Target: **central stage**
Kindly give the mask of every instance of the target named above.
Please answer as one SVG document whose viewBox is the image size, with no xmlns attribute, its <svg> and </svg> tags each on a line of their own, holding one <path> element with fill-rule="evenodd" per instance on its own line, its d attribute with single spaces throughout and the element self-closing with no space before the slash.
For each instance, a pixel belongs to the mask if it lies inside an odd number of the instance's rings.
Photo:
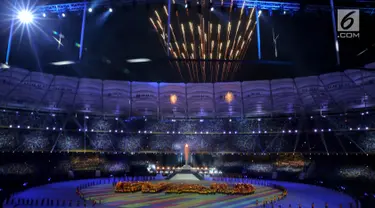
<svg viewBox="0 0 375 208">
<path fill-rule="evenodd" d="M 188 182 L 193 181 L 197 181 L 201 180 L 194 175 L 195 174 L 189 173 L 177 173 L 177 174 L 170 178 L 169 180 L 172 181 L 190 181 Z"/>
</svg>

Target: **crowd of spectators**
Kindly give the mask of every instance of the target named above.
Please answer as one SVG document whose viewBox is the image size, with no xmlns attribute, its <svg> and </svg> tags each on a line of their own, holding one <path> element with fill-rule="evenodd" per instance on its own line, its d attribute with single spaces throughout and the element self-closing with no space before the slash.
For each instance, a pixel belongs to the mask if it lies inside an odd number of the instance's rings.
<svg viewBox="0 0 375 208">
<path fill-rule="evenodd" d="M 97 133 L 95 134 L 89 134 L 89 140 L 91 144 L 93 149 L 96 150 L 115 151 L 116 149 L 113 141 L 112 140 L 113 138 L 111 134 L 105 133 Z"/>
<path fill-rule="evenodd" d="M 106 172 L 111 173 L 122 173 L 128 171 L 129 171 L 129 167 L 128 164 L 127 164 L 123 162 L 106 162 L 108 163 L 104 163 L 104 168 L 102 169 Z"/>
<path fill-rule="evenodd" d="M 192 134 L 188 135 L 176 134 L 140 134 L 136 133 L 128 134 L 118 134 L 106 132 L 90 132 L 85 134 L 81 134 L 73 132 L 49 132 L 38 130 L 27 130 L 19 131 L 2 129 L 0 132 L 0 151 L 14 152 L 57 151 L 79 151 L 122 152 L 156 151 L 165 152 L 181 152 L 186 144 L 188 144 L 192 152 L 215 152 L 274 153 L 291 152 L 316 153 L 347 153 L 345 152 L 369 153 L 373 152 L 375 147 L 372 141 L 374 138 L 372 133 L 353 132 L 348 134 L 339 133 L 313 134 L 308 135 L 284 134 L 260 134 L 238 135 L 234 134 L 230 135 L 216 134 Z"/>
<path fill-rule="evenodd" d="M 265 153 L 296 152 L 321 153 L 329 151 L 334 153 L 357 152 L 370 152 L 375 151 L 374 134 L 371 130 L 373 123 L 371 122 L 372 114 L 341 115 L 315 116 L 300 118 L 291 117 L 269 118 L 235 119 L 178 119 L 154 120 L 145 118 L 125 120 L 117 117 L 89 116 L 78 114 L 71 120 L 67 119 L 65 114 L 54 114 L 31 112 L 6 111 L 0 113 L 0 151 L 31 151 L 63 151 L 90 150 L 104 152 L 170 151 L 180 152 L 186 143 L 192 151 L 217 152 L 248 152 Z"/>
<path fill-rule="evenodd" d="M 365 134 L 361 135 L 360 139 L 359 137 L 360 145 L 365 151 L 371 152 L 375 151 L 375 133 L 373 132 L 368 132 Z"/>
<path fill-rule="evenodd" d="M 250 172 L 261 173 L 270 173 L 274 171 L 274 166 L 271 164 L 260 163 L 256 163 L 254 164 L 249 164 L 245 167 L 246 171 Z"/>
<path fill-rule="evenodd" d="M 24 138 L 23 142 L 21 146 L 21 147 L 23 151 L 42 151 L 49 150 L 48 148 L 50 147 L 50 143 L 48 138 L 43 131 L 31 131 L 24 135 L 23 134 Z"/>
<path fill-rule="evenodd" d="M 5 149 L 14 149 L 16 147 L 17 143 L 16 143 L 17 141 L 14 133 L 7 130 L 2 130 L 1 128 L 0 133 L 0 149 L 4 150 Z"/>
<path fill-rule="evenodd" d="M 57 143 L 56 144 L 57 150 L 68 151 L 73 150 L 77 150 L 82 148 L 80 137 L 75 135 L 69 134 L 65 134 L 67 135 L 62 135 L 57 139 Z"/>
<path fill-rule="evenodd" d="M 354 166 L 352 167 L 342 167 L 338 168 L 337 172 L 338 176 L 348 179 L 363 179 L 371 181 L 375 181 L 375 171 L 368 166 Z"/>
<path fill-rule="evenodd" d="M 121 150 L 119 151 L 126 152 L 136 152 L 140 150 L 141 150 L 141 139 L 143 139 L 139 136 L 135 136 L 131 137 L 129 136 L 125 136 L 120 139 L 118 143 L 117 148 Z"/>
<path fill-rule="evenodd" d="M 0 166 L 0 175 L 29 175 L 34 173 L 35 171 L 35 167 L 26 163 L 11 163 L 9 164 L 5 164 Z"/>
</svg>

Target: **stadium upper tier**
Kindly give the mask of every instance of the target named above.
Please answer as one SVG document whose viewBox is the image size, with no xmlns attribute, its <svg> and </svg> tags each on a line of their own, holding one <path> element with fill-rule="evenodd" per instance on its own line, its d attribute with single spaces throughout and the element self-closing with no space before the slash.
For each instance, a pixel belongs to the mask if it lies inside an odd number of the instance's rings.
<svg viewBox="0 0 375 208">
<path fill-rule="evenodd" d="M 138 116 L 144 116 L 156 118 L 165 118 L 172 117 L 179 118 L 226 117 L 247 117 L 286 114 L 311 113 L 322 111 L 335 112 L 344 112 L 348 110 L 366 108 L 375 106 L 375 72 L 352 69 L 346 71 L 292 79 L 283 79 L 218 83 L 174 83 L 136 82 L 94 79 L 57 76 L 15 68 L 0 70 L 0 98 L 2 107 L 20 109 L 45 111 L 80 112 L 103 114 Z"/>
</svg>

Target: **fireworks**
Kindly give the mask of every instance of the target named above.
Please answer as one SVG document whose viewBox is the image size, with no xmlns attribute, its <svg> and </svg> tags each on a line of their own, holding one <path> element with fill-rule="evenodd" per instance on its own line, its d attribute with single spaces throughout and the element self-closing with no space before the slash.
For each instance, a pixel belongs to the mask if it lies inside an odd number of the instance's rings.
<svg viewBox="0 0 375 208">
<path fill-rule="evenodd" d="M 202 8 L 202 12 L 193 13 L 186 9 L 182 12 L 176 10 L 176 13 L 170 13 L 171 17 L 171 21 L 168 26 L 168 11 L 165 5 L 161 11 L 155 10 L 150 20 L 151 24 L 157 32 L 164 47 L 166 52 L 174 59 L 184 61 L 177 61 L 173 63 L 183 78 L 187 73 L 191 82 L 204 82 L 209 81 L 213 82 L 222 81 L 230 79 L 232 74 L 238 70 L 243 59 L 250 44 L 253 31 L 256 22 L 252 20 L 254 9 L 249 12 L 249 15 L 245 15 L 245 1 L 242 6 L 239 13 L 233 10 L 233 0 L 229 8 L 229 13 L 215 12 L 210 12 L 205 3 L 201 1 L 199 4 Z"/>
</svg>

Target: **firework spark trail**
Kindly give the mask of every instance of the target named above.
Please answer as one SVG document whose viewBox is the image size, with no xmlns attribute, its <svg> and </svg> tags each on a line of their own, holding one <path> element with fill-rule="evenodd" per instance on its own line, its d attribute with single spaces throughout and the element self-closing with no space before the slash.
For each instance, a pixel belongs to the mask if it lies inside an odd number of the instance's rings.
<svg viewBox="0 0 375 208">
<path fill-rule="evenodd" d="M 225 48 L 224 55 L 223 59 L 224 57 L 224 60 L 227 60 L 227 54 L 229 46 L 231 41 L 227 39 L 227 42 Z M 222 82 L 224 78 L 224 74 L 226 70 L 227 66 L 227 62 L 224 62 L 222 72 L 221 80 Z M 228 29 L 229 27 L 231 25 L 228 25 Z"/>
<path fill-rule="evenodd" d="M 209 48 L 208 43 L 209 45 L 208 38 L 207 32 L 208 34 L 209 20 L 207 24 L 206 25 L 204 20 L 203 23 L 204 40 L 203 44 L 204 48 L 204 55 L 203 66 L 203 70 L 202 70 L 204 74 L 203 77 L 205 81 L 206 75 L 206 71 L 205 69 L 207 64 L 206 60 L 209 59 L 209 53 L 208 55 L 209 51 L 208 53 Z"/>
<path fill-rule="evenodd" d="M 159 32 L 157 27 L 155 23 L 152 19 L 153 18 L 149 18 L 149 19 L 153 26 L 156 32 Z M 164 47 L 165 52 L 169 51 L 168 50 L 167 45 L 166 47 L 165 42 L 161 41 L 163 40 L 161 39 L 158 40 L 162 43 L 163 49 Z"/>
<path fill-rule="evenodd" d="M 255 29 L 256 23 L 251 27 L 252 17 L 254 13 L 254 8 L 252 8 L 251 13 L 250 12 L 248 23 L 246 27 L 244 35 L 246 35 L 248 32 L 248 36 L 243 38 L 245 39 L 243 40 L 244 44 L 241 45 L 240 55 L 239 59 L 242 60 L 245 56 L 249 46 L 252 39 L 253 30 Z M 234 72 L 238 72 L 237 71 L 239 67 L 239 66 L 235 68 Z"/>
<path fill-rule="evenodd" d="M 220 54 L 222 43 L 220 43 L 220 38 L 221 32 L 220 34 L 221 29 L 221 25 L 219 24 L 218 23 L 217 32 L 218 30 L 217 35 L 217 52 L 216 56 L 218 60 L 220 60 L 221 52 Z M 219 72 L 220 63 L 219 62 L 215 64 L 215 82 L 217 81 L 217 77 Z"/>
<path fill-rule="evenodd" d="M 251 37 L 253 33 L 253 31 L 256 25 L 254 23 L 254 25 L 249 34 L 245 44 L 244 45 L 244 49 L 241 50 L 247 50 L 249 46 L 252 39 Z M 239 56 L 241 57 L 238 59 L 243 60 L 244 56 L 245 58 L 246 52 L 241 51 Z M 234 69 L 234 73 L 237 72 L 237 71 L 239 67 L 239 66 Z"/>
<path fill-rule="evenodd" d="M 212 61 L 213 57 L 213 51 L 215 47 L 215 42 L 213 39 L 211 42 L 211 49 L 210 58 Z M 211 82 L 213 82 L 213 78 L 215 77 L 213 77 L 214 73 L 213 68 L 214 70 L 213 65 L 214 64 L 210 63 L 210 68 L 211 78 Z"/>
<path fill-rule="evenodd" d="M 163 8 L 165 13 L 167 17 L 169 16 L 168 13 L 167 7 L 165 5 Z"/>
<path fill-rule="evenodd" d="M 227 42 L 226 46 L 224 50 L 225 50 L 224 55 L 224 60 L 227 60 L 227 55 L 228 49 L 230 45 L 230 40 L 231 26 L 231 22 L 233 7 L 234 0 L 231 0 L 230 6 L 229 9 L 229 21 L 228 21 L 226 41 Z M 229 64 L 226 62 L 224 62 L 222 70 L 221 81 L 225 80 L 224 79 L 225 70 L 226 72 Z"/>
<path fill-rule="evenodd" d="M 212 24 L 209 20 L 208 24 L 207 41 L 208 46 L 207 48 L 208 52 L 208 56 L 211 61 L 212 59 L 212 47 L 214 43 L 210 40 L 212 40 L 211 34 L 212 36 Z M 210 68 L 209 71 L 211 75 L 211 83 L 213 79 L 212 74 L 212 64 L 209 64 Z"/>
<path fill-rule="evenodd" d="M 225 49 L 224 54 L 224 60 L 228 60 L 228 50 L 230 46 L 231 42 L 230 38 L 231 30 L 231 23 L 229 20 L 227 28 L 226 45 L 224 51 Z M 224 64 L 224 66 L 222 70 L 222 82 L 224 78 L 224 76 L 225 71 L 227 71 L 228 64 L 225 61 Z M 231 14 L 230 15 L 231 17 Z"/>
<path fill-rule="evenodd" d="M 192 75 L 191 80 L 194 81 L 194 79 L 198 79 L 199 78 L 197 74 L 196 76 L 195 70 L 195 66 L 192 60 L 193 59 L 194 59 L 196 55 L 195 54 L 194 46 L 193 46 L 194 41 L 194 37 L 192 35 L 192 40 L 190 43 L 186 43 L 187 45 L 185 46 L 186 50 L 189 54 L 187 54 L 187 57 L 186 62 L 183 62 L 188 68 L 190 72 Z M 192 31 L 191 33 L 190 23 L 191 24 L 189 21 L 189 29 L 191 35 Z M 187 35 L 190 33 L 186 34 Z"/>
<path fill-rule="evenodd" d="M 252 24 L 252 17 L 254 13 L 254 7 L 248 17 L 244 17 L 245 4 L 242 5 L 239 16 L 235 15 L 234 10 L 234 1 L 231 0 L 229 11 L 226 15 L 228 19 L 226 25 L 215 23 L 211 17 L 214 13 L 205 10 L 201 13 L 195 14 L 194 18 L 198 18 L 197 24 L 194 24 L 195 20 L 191 19 L 192 17 L 185 8 L 188 22 L 183 21 L 184 17 L 176 10 L 176 17 L 174 21 L 169 24 L 165 24 L 169 14 L 166 6 L 163 6 L 162 13 L 154 11 L 155 18 L 150 18 L 150 22 L 158 34 L 166 51 L 170 51 L 173 58 L 187 60 L 182 62 L 175 62 L 181 75 L 183 69 L 188 70 L 191 81 L 214 81 L 225 80 L 236 72 L 242 63 L 238 61 L 243 59 L 250 44 L 254 28 L 254 24 Z M 165 34 L 168 26 L 170 30 L 170 38 Z M 209 9 L 205 4 L 201 2 L 202 9 Z M 207 62 L 207 60 L 223 60 L 223 62 L 217 61 L 211 62 Z M 185 4 L 188 1 L 184 0 Z"/>
<path fill-rule="evenodd" d="M 241 26 L 241 22 L 242 16 L 244 12 L 245 5 L 245 1 L 244 0 L 240 13 L 239 20 L 237 25 L 235 34 L 234 39 L 235 41 L 237 36 L 240 26 Z M 236 42 L 234 42 L 232 48 L 232 49 L 236 46 Z"/>
<path fill-rule="evenodd" d="M 200 24 L 199 26 L 198 24 L 198 29 L 200 40 L 199 38 L 200 42 L 199 44 L 200 50 L 200 57 L 203 57 L 204 60 L 204 44 L 203 46 L 204 38 L 204 33 L 202 27 L 203 29 L 203 21 L 204 21 L 203 17 L 201 17 Z M 202 60 L 201 62 L 199 59 L 199 62 L 200 68 L 203 68 Z"/>
<path fill-rule="evenodd" d="M 196 39 L 195 41 L 194 28 L 194 27 L 192 23 L 193 22 L 189 22 L 189 26 L 190 32 L 192 36 L 193 43 L 190 44 L 192 52 L 191 56 L 192 55 L 191 59 L 196 59 L 197 55 L 196 52 L 197 51 L 193 49 L 196 47 L 194 47 Z M 191 64 L 191 70 L 195 70 L 195 67 L 198 65 L 194 62 L 190 62 L 192 61 L 188 62 Z M 189 69 L 190 71 L 190 67 L 189 65 Z"/>
<path fill-rule="evenodd" d="M 161 42 L 161 43 L 166 53 L 169 49 L 165 41 L 165 38 L 163 43 L 162 39 L 163 40 L 163 39 L 164 38 L 158 40 Z M 156 32 L 159 32 L 158 28 L 155 23 L 154 20 L 151 19 L 153 18 L 149 18 L 149 19 L 153 26 Z M 184 77 L 183 77 L 181 68 L 177 63 L 176 66 L 180 75 L 182 79 L 183 81 L 184 79 Z M 173 56 L 176 58 L 177 58 L 177 54 L 176 53 L 172 51 Z M 170 60 L 169 63 L 170 64 L 172 68 L 173 66 L 173 64 Z"/>
<path fill-rule="evenodd" d="M 185 31 L 184 25 L 181 23 L 180 27 L 182 32 L 183 37 L 183 41 L 184 41 L 182 45 L 186 53 L 187 60 L 188 59 L 190 59 L 189 52 L 187 46 L 186 47 L 187 43 Z M 195 75 L 193 73 L 192 79 L 194 80 Z M 190 68 L 189 66 L 189 71 L 191 71 Z M 187 65 L 189 65 L 188 62 Z M 185 57 L 184 59 L 186 59 Z M 198 79 L 198 76 L 197 77 Z"/>
<path fill-rule="evenodd" d="M 239 20 L 237 23 L 235 34 L 230 52 L 228 59 L 231 61 L 236 59 L 235 54 L 236 49 L 235 48 L 238 43 L 239 40 L 236 39 L 240 28 L 241 26 L 241 20 L 244 13 L 245 3 L 245 1 L 244 1 L 241 8 L 240 13 Z M 227 69 L 225 71 L 224 79 L 226 79 L 231 72 L 232 67 L 233 63 L 231 62 L 230 62 L 226 65 L 228 65 Z M 234 68 L 239 63 L 235 62 L 234 65 L 235 65 Z"/>
<path fill-rule="evenodd" d="M 174 42 L 177 49 L 178 55 L 175 53 L 174 54 L 175 59 L 177 59 L 184 56 L 183 52 L 182 54 L 180 47 L 181 48 L 178 44 L 178 41 L 175 34 L 174 30 L 172 26 L 172 24 L 169 25 L 171 31 L 173 40 L 175 40 L 172 42 Z M 181 68 L 178 62 L 175 62 L 176 65 L 178 69 L 181 76 L 183 77 L 181 70 Z M 168 18 L 169 14 L 168 16 L 168 11 L 165 5 L 163 8 L 167 18 Z M 178 18 L 178 11 L 176 11 L 176 15 Z M 191 77 L 190 70 L 188 67 L 190 77 Z M 173 0 L 173 4 L 174 3 L 176 2 Z"/>
<path fill-rule="evenodd" d="M 252 34 L 256 24 L 255 23 L 253 27 L 251 27 L 252 19 L 254 12 L 254 8 L 252 8 L 251 12 L 248 19 L 245 30 L 241 45 L 240 45 L 238 50 L 240 51 L 237 58 L 238 60 L 242 60 L 244 57 L 246 53 L 244 53 L 245 50 L 246 52 L 248 48 L 252 39 L 251 38 Z M 234 73 L 236 73 L 238 69 L 241 65 L 241 63 L 240 63 L 234 67 L 233 72 Z M 249 34 L 246 36 L 247 32 Z"/>
<path fill-rule="evenodd" d="M 193 81 L 194 79 L 194 74 L 192 74 L 192 68 L 189 63 L 191 62 L 183 62 L 183 65 L 186 65 L 188 69 L 189 77 L 190 75 L 190 80 Z M 181 58 L 181 57 L 186 60 L 189 59 L 190 59 L 188 50 L 187 49 L 185 45 L 185 48 L 183 43 L 180 48 L 183 48 L 185 52 L 188 57 L 185 56 L 183 52 L 181 52 L 181 56 L 178 57 Z M 179 16 L 178 10 L 177 9 L 175 13 L 177 18 L 177 25 L 181 25 L 180 21 Z M 174 0 L 173 3 L 174 4 L 175 4 Z M 175 63 L 178 64 L 178 62 Z M 177 41 L 177 38 L 176 39 Z"/>
<path fill-rule="evenodd" d="M 236 48 L 239 43 L 241 35 L 240 35 L 238 39 L 236 40 L 240 26 L 241 26 L 241 20 L 244 13 L 245 3 L 245 1 L 244 1 L 241 8 L 240 13 L 239 20 L 237 24 L 236 30 L 234 38 L 234 42 L 232 46 L 232 50 L 230 59 L 237 59 L 237 57 L 233 52 L 237 50 Z M 237 65 L 240 65 L 238 64 L 240 63 L 236 62 L 233 64 L 235 65 L 234 67 L 235 69 Z M 228 71 L 227 74 L 227 75 L 231 73 Z M 229 69 L 227 70 L 230 70 L 231 68 L 230 66 Z"/>
<path fill-rule="evenodd" d="M 173 40 L 173 44 L 174 43 L 178 53 L 179 54 L 175 56 L 175 59 L 178 59 L 178 57 L 181 57 L 181 53 L 180 46 L 179 47 L 178 42 L 175 34 L 172 25 L 169 25 L 171 32 Z M 182 77 L 182 71 L 181 73 L 180 67 L 178 63 L 175 64 L 178 65 L 179 72 L 181 75 Z"/>
<path fill-rule="evenodd" d="M 166 34 L 164 28 L 162 24 L 162 22 L 159 15 L 157 11 L 155 11 L 155 13 L 157 17 L 157 21 L 156 21 L 158 26 L 159 26 L 162 33 L 162 37 L 165 43 L 165 46 L 166 44 L 168 48 L 170 47 L 167 42 L 166 38 Z"/>
</svg>

